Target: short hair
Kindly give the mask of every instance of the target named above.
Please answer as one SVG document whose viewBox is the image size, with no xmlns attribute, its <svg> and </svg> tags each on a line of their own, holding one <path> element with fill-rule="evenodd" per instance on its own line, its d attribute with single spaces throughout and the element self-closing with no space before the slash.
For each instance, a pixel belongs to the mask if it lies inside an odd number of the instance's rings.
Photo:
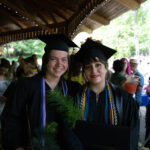
<svg viewBox="0 0 150 150">
<path fill-rule="evenodd" d="M 114 61 L 113 64 L 113 68 L 115 72 L 121 72 L 123 69 L 125 65 L 125 62 L 121 61 L 123 60 L 118 59 Z"/>
</svg>

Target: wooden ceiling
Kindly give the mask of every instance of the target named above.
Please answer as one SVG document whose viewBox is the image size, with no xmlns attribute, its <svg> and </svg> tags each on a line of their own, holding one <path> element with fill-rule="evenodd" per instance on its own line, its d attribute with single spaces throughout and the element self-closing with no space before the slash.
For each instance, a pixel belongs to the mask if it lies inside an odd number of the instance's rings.
<svg viewBox="0 0 150 150">
<path fill-rule="evenodd" d="M 76 36 L 78 33 L 83 31 L 91 33 L 95 29 L 103 25 L 109 25 L 110 21 L 124 13 L 130 10 L 134 10 L 138 9 L 145 0 L 0 0 L 0 44 L 4 44 L 13 41 L 29 39 L 35 38 L 39 35 L 52 34 L 60 33 L 64 33 L 72 37 Z"/>
</svg>

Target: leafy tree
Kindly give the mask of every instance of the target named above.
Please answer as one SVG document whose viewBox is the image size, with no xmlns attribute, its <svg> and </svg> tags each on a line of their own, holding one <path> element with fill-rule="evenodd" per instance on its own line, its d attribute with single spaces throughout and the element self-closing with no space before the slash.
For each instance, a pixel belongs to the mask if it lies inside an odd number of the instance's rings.
<svg viewBox="0 0 150 150">
<path fill-rule="evenodd" d="M 45 44 L 39 40 L 21 40 L 23 41 L 12 42 L 7 44 L 7 47 L 11 47 L 14 48 L 15 52 L 14 51 L 15 55 L 15 56 L 24 55 L 25 57 L 33 54 L 36 54 L 41 57 L 42 56 L 44 52 L 44 48 Z"/>
<path fill-rule="evenodd" d="M 136 11 L 129 11 L 121 16 L 113 20 L 109 25 L 101 27 L 93 32 L 93 36 L 97 39 L 101 39 L 103 44 L 104 44 L 117 50 L 118 52 L 114 55 L 114 59 L 116 58 L 127 57 L 131 57 L 135 55 L 136 55 L 136 47 L 137 45 L 139 49 L 139 54 L 141 55 L 145 55 L 149 54 L 149 50 L 150 36 L 149 32 L 150 12 L 149 7 L 150 9 L 150 0 L 147 0 L 146 2 L 142 4 L 140 8 Z M 135 19 L 135 15 L 137 15 L 136 17 Z"/>
</svg>

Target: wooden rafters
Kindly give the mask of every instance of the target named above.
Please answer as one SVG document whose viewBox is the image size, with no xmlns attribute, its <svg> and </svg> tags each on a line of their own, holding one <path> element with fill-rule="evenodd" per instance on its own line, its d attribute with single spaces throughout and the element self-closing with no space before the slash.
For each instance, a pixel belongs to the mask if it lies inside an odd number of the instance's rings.
<svg viewBox="0 0 150 150">
<path fill-rule="evenodd" d="M 87 26 L 85 25 L 81 25 L 80 29 L 78 30 L 81 32 L 86 32 L 90 34 L 91 34 L 93 30 Z"/>
<path fill-rule="evenodd" d="M 68 13 L 66 16 L 66 13 L 63 13 L 65 12 L 60 9 L 56 7 L 53 7 L 53 6 L 49 1 L 43 0 L 42 4 L 41 2 L 40 5 L 41 7 L 46 9 L 50 11 L 54 11 L 52 12 L 54 13 L 65 20 L 68 20 Z M 38 1 L 37 2 L 38 4 Z"/>
<path fill-rule="evenodd" d="M 93 14 L 89 16 L 89 18 L 99 23 L 104 25 L 108 25 L 110 22 L 111 21 L 107 19 L 102 16 L 99 15 L 95 13 L 93 13 Z"/>
<path fill-rule="evenodd" d="M 34 7 L 40 9 L 37 11 L 41 13 L 39 14 L 42 15 L 43 19 L 44 20 L 48 23 L 46 24 L 50 24 L 51 20 L 50 22 L 51 18 L 53 22 L 56 23 L 57 23 L 57 22 L 54 16 L 53 15 L 52 11 L 51 10 L 47 11 L 46 10 L 45 8 L 40 5 L 41 4 L 34 2 L 36 1 L 32 1 L 32 3 L 34 6 Z M 26 0 L 29 1 L 31 2 L 30 0 Z"/>
<path fill-rule="evenodd" d="M 1 0 L 2 2 L 11 8 L 17 11 L 19 12 L 17 13 L 19 13 L 23 16 L 29 18 L 30 20 L 44 29 L 49 31 L 50 33 L 54 33 L 56 32 L 52 30 L 48 27 L 42 24 L 36 20 L 29 14 L 27 12 L 23 11 L 19 8 L 15 6 L 15 5 L 11 3 L 7 0 Z"/>
<path fill-rule="evenodd" d="M 115 0 L 118 2 L 123 5 L 132 10 L 135 10 L 139 8 L 140 7 L 140 3 L 136 0 L 132 0 L 128 1 L 126 0 Z"/>
<path fill-rule="evenodd" d="M 73 12 L 79 7 L 77 6 L 76 6 L 72 5 L 74 6 L 70 5 L 64 1 L 60 0 L 54 0 L 56 1 L 54 2 L 58 1 L 56 2 L 59 3 L 62 8 L 63 6 L 63 8 L 71 10 Z"/>
<path fill-rule="evenodd" d="M 90 0 L 88 1 L 84 1 L 86 2 L 82 4 L 82 8 L 80 8 L 81 10 L 75 13 L 70 20 L 68 27 L 68 31 L 73 37 L 74 31 L 75 33 L 78 29 L 79 25 L 81 25 L 86 16 L 88 16 L 94 8 L 95 7 L 96 7 L 105 1 L 106 0 L 100 0 L 102 1 L 98 0 Z"/>
<path fill-rule="evenodd" d="M 5 32 L 6 30 L 2 27 L 0 27 L 0 32 Z"/>
<path fill-rule="evenodd" d="M 15 24 L 22 29 L 27 27 L 26 26 L 25 24 L 24 24 L 20 21 L 14 17 L 12 15 L 10 12 L 7 12 L 9 11 L 2 8 L 0 10 L 1 14 L 2 13 L 7 17 L 15 23 L 13 24 Z"/>
<path fill-rule="evenodd" d="M 0 0 L 0 12 L 0 43 L 6 43 L 12 41 L 27 39 L 31 38 L 36 37 L 41 34 L 61 33 L 65 33 L 72 37 L 78 33 L 84 31 L 89 33 L 102 25 L 107 25 L 110 21 L 131 9 L 134 10 L 139 7 L 142 2 L 147 0 L 70 0 L 29 0 Z M 25 25 L 26 27 L 22 26 Z"/>
<path fill-rule="evenodd" d="M 74 33 L 76 34 L 72 35 L 72 38 L 76 37 L 80 32 L 86 32 L 90 34 L 91 34 L 93 30 L 85 25 L 81 25 L 78 31 Z"/>
<path fill-rule="evenodd" d="M 34 9 L 34 13 L 35 11 L 36 13 L 42 21 L 46 24 L 48 24 L 47 18 L 43 16 L 43 13 L 42 13 L 40 8 L 38 7 L 36 7 L 36 5 L 33 1 L 29 0 L 26 0 L 27 4 L 31 7 L 29 8 L 32 8 L 32 12 Z"/>
</svg>

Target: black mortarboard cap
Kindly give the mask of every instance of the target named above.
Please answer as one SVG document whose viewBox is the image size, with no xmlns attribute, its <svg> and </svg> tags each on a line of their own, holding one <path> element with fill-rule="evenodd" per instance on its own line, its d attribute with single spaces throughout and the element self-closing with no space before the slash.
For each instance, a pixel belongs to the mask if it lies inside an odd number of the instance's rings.
<svg viewBox="0 0 150 150">
<path fill-rule="evenodd" d="M 98 41 L 95 41 L 91 39 L 87 39 L 85 43 L 83 44 L 82 45 L 80 49 L 76 54 L 76 59 L 81 62 L 85 61 L 86 60 L 91 60 L 89 59 L 97 57 L 102 59 L 106 61 L 115 53 L 116 53 L 116 50 L 110 48 L 102 44 Z"/>
<path fill-rule="evenodd" d="M 44 49 L 45 51 L 45 52 L 47 51 L 51 51 L 49 50 L 55 49 L 68 52 L 70 46 L 71 47 L 78 47 L 75 43 L 64 34 L 51 34 L 49 35 L 39 36 L 39 39 L 45 43 L 46 43 L 46 45 Z"/>
</svg>

